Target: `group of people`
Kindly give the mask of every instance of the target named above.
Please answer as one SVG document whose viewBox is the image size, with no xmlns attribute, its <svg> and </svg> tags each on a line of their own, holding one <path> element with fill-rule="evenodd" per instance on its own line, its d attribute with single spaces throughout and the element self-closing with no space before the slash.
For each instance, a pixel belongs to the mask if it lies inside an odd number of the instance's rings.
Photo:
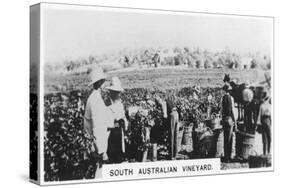
<svg viewBox="0 0 281 188">
<path fill-rule="evenodd" d="M 238 123 L 241 119 L 238 118 L 237 111 L 236 107 L 238 106 L 234 100 L 232 94 L 232 88 L 229 84 L 225 84 L 222 88 L 224 92 L 223 96 L 221 100 L 221 115 L 223 128 L 224 140 L 224 157 L 226 161 L 230 161 L 233 153 L 233 141 L 235 133 L 239 130 L 254 136 L 257 130 L 262 136 L 263 148 L 263 154 L 265 155 L 270 154 L 271 144 L 271 100 L 269 90 L 264 87 L 261 92 L 261 98 L 259 102 L 254 99 L 254 94 L 253 90 L 247 87 L 242 91 L 243 103 L 242 112 L 243 122 L 238 128 Z"/>
<path fill-rule="evenodd" d="M 118 77 L 113 77 L 109 86 L 105 87 L 109 92 L 110 104 L 106 106 L 101 94 L 101 88 L 103 88 L 106 80 L 106 76 L 101 68 L 98 67 L 93 70 L 90 84 L 88 85 L 91 89 L 91 93 L 87 100 L 84 117 L 84 127 L 88 135 L 94 138 L 95 142 L 93 146 L 94 150 L 100 157 L 102 161 L 106 161 L 110 163 L 120 163 L 124 160 L 124 156 L 126 151 L 125 145 L 124 132 L 128 125 L 125 114 L 125 110 L 119 95 L 123 90 L 121 83 Z M 262 95 L 262 99 L 257 107 L 253 101 L 254 95 L 252 89 L 246 88 L 243 92 L 244 106 L 243 115 L 245 130 L 254 133 L 258 130 L 262 134 L 263 144 L 263 154 L 270 154 L 271 142 L 271 99 L 268 91 L 263 90 Z M 224 158 L 228 161 L 232 158 L 232 152 L 234 135 L 237 129 L 237 113 L 235 107 L 237 105 L 232 95 L 232 89 L 229 84 L 225 84 L 222 89 L 223 89 L 224 93 L 221 100 L 221 116 L 224 138 Z M 177 152 L 176 133 L 178 130 L 178 125 L 179 119 L 177 109 L 172 105 L 173 101 L 158 99 L 163 109 L 163 117 L 170 126 L 169 135 L 171 143 L 171 159 L 175 158 Z M 199 100 L 198 96 L 200 92 L 200 88 L 194 87 L 191 97 L 195 100 Z M 96 172 L 96 178 L 101 176 L 101 166 L 98 166 Z M 211 100 L 212 97 L 210 93 L 207 100 Z"/>
<path fill-rule="evenodd" d="M 92 73 L 91 81 L 89 85 L 88 85 L 92 90 L 90 95 L 87 100 L 84 117 L 84 128 L 87 134 L 95 140 L 93 147 L 93 149 L 99 156 L 102 161 L 107 161 L 110 163 L 117 163 L 123 161 L 122 157 L 125 151 L 124 135 L 124 131 L 127 126 L 127 120 L 126 122 L 124 107 L 120 99 L 119 95 L 123 90 L 121 83 L 118 77 L 113 77 L 110 85 L 105 88 L 109 91 L 110 105 L 106 106 L 101 94 L 101 88 L 103 88 L 106 80 L 106 76 L 101 68 L 97 67 Z M 99 165 L 96 170 L 96 178 L 101 177 L 101 165 Z"/>
</svg>

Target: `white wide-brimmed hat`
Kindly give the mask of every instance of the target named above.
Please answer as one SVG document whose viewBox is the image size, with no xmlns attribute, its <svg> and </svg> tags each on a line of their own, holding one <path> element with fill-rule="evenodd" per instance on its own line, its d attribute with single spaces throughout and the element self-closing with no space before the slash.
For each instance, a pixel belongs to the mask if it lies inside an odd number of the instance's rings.
<svg viewBox="0 0 281 188">
<path fill-rule="evenodd" d="M 95 67 L 91 73 L 91 82 L 87 85 L 90 86 L 96 82 L 103 79 L 106 79 L 106 76 L 103 71 L 101 67 Z"/>
<path fill-rule="evenodd" d="M 245 89 L 244 89 L 242 93 L 243 97 L 243 100 L 247 102 L 251 102 L 253 100 L 254 94 L 252 90 L 248 88 L 247 88 Z"/>
<path fill-rule="evenodd" d="M 112 82 L 110 86 L 106 87 L 108 90 L 119 91 L 120 92 L 124 91 L 123 87 L 121 86 L 121 82 L 119 78 L 117 77 L 113 77 L 112 80 Z"/>
</svg>

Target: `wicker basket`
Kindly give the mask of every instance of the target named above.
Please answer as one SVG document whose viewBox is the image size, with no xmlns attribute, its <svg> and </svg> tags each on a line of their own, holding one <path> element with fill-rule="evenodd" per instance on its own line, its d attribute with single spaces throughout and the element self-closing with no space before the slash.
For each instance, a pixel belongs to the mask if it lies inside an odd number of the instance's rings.
<svg viewBox="0 0 281 188">
<path fill-rule="evenodd" d="M 215 157 L 215 154 L 216 150 L 215 152 L 214 141 L 214 137 L 212 136 L 207 136 L 205 137 L 200 141 L 199 146 L 199 150 L 200 154 L 199 152 L 200 157 Z"/>
<path fill-rule="evenodd" d="M 248 159 L 249 164 L 249 168 L 254 168 L 269 167 L 271 166 L 271 155 L 250 155 Z"/>
</svg>

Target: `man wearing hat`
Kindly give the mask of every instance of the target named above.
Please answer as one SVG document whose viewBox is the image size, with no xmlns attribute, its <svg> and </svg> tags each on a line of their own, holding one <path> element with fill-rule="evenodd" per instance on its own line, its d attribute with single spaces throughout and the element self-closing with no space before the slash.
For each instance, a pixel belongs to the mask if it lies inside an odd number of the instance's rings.
<svg viewBox="0 0 281 188">
<path fill-rule="evenodd" d="M 127 127 L 127 120 L 126 120 L 124 107 L 120 98 L 120 93 L 124 91 L 124 90 L 121 85 L 121 82 L 118 77 L 113 77 L 112 79 L 112 83 L 110 86 L 106 87 L 109 91 L 109 93 L 111 104 L 109 107 L 111 113 L 112 123 L 114 126 L 108 129 L 110 129 L 110 133 L 108 141 L 108 145 L 107 154 L 109 158 L 109 162 L 112 163 L 120 163 L 124 160 L 125 148 L 125 144 L 124 131 Z"/>
<path fill-rule="evenodd" d="M 109 112 L 101 96 L 101 88 L 105 81 L 106 76 L 103 71 L 100 67 L 96 67 L 91 74 L 91 82 L 87 85 L 93 90 L 89 97 L 87 101 L 85 110 L 84 119 L 84 127 L 86 131 L 89 135 L 95 139 L 95 150 L 102 159 L 103 161 L 108 159 L 106 154 L 108 135 L 107 127 L 110 126 L 110 122 L 108 120 L 108 116 Z M 98 165 L 95 178 L 101 177 L 101 165 Z"/>
<path fill-rule="evenodd" d="M 263 93 L 263 97 L 262 102 L 260 106 L 259 111 L 257 122 L 257 123 L 260 128 L 262 136 L 263 146 L 263 154 L 265 155 L 270 154 L 271 144 L 271 99 L 269 95 L 269 92 L 264 89 Z"/>
<path fill-rule="evenodd" d="M 234 114 L 234 100 L 232 96 L 230 94 L 231 89 L 232 89 L 230 85 L 226 84 L 227 85 L 224 85 L 222 89 L 223 89 L 225 93 L 221 101 L 221 112 L 222 122 L 224 134 L 224 155 L 226 162 L 229 162 L 231 158 L 232 151 L 233 137 L 233 131 L 235 123 L 234 124 L 235 119 Z"/>
</svg>

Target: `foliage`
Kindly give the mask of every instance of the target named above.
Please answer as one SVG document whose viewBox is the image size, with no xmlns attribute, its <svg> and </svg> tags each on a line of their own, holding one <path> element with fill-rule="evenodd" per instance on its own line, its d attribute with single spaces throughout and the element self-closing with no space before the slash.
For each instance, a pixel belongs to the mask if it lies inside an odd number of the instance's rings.
<svg viewBox="0 0 281 188">
<path fill-rule="evenodd" d="M 84 105 L 79 96 L 73 92 L 68 94 L 51 94 L 45 97 L 44 128 L 45 128 L 44 145 L 45 172 L 44 176 L 46 181 L 57 181 L 75 179 L 90 178 L 94 178 L 95 166 L 98 158 L 93 149 L 93 139 L 86 135 L 83 129 L 83 123 Z"/>
<path fill-rule="evenodd" d="M 44 128 L 45 132 L 44 139 L 44 143 L 45 171 L 44 176 L 46 181 L 53 181 L 88 178 L 94 178 L 95 168 L 100 159 L 93 148 L 94 140 L 86 135 L 83 128 L 83 120 L 85 104 L 90 91 L 76 91 L 61 93 L 53 93 L 45 95 L 44 105 L 45 109 L 44 114 Z M 145 88 L 136 88 L 132 89 L 127 89 L 122 93 L 121 98 L 126 109 L 126 114 L 130 124 L 129 128 L 125 133 L 127 140 L 126 144 L 129 152 L 126 154 L 129 161 L 141 161 L 141 155 L 150 143 L 158 143 L 158 160 L 167 160 L 169 155 L 168 147 L 169 149 L 168 132 L 169 128 L 167 122 L 163 117 L 163 110 L 157 98 L 158 96 L 164 100 L 172 96 L 179 112 L 181 121 L 199 122 L 204 120 L 202 114 L 206 113 L 206 107 L 207 93 L 212 93 L 214 100 L 214 110 L 216 110 L 220 94 L 217 89 L 208 89 L 202 88 L 202 92 L 200 96 L 200 100 L 194 100 L 190 98 L 191 92 L 191 88 L 184 88 L 180 90 L 172 90 L 166 91 L 143 89 Z M 128 109 L 131 107 L 137 107 L 138 110 L 135 113 L 129 114 Z M 145 132 L 147 128 L 151 130 L 151 134 L 149 139 L 145 138 Z M 108 97 L 105 91 L 102 95 L 106 102 Z"/>
</svg>

